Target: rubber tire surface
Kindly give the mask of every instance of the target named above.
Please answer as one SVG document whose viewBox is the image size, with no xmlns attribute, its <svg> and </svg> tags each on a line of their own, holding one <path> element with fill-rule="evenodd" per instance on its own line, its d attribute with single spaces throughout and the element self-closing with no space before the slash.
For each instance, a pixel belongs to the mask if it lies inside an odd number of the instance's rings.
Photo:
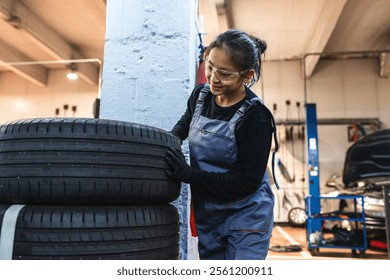
<svg viewBox="0 0 390 280">
<path fill-rule="evenodd" d="M 166 151 L 171 147 L 181 150 L 180 141 L 166 131 L 154 127 L 127 122 L 97 119 L 63 118 L 50 118 L 23 120 L 5 124 L 0 127 L 0 203 L 47 204 L 116 204 L 161 204 L 170 203 L 180 195 L 180 183 L 174 181 L 167 176 L 165 172 L 169 167 L 164 159 Z"/>
<path fill-rule="evenodd" d="M 21 211 L 17 219 L 13 252 L 13 259 L 45 260 L 54 259 L 110 259 L 114 260 L 121 259 L 143 260 L 166 259 L 178 259 L 179 253 L 179 216 L 176 208 L 170 204 L 165 205 L 139 206 L 84 206 L 26 205 Z M 0 226 L 6 209 L 11 205 L 0 205 Z"/>
</svg>

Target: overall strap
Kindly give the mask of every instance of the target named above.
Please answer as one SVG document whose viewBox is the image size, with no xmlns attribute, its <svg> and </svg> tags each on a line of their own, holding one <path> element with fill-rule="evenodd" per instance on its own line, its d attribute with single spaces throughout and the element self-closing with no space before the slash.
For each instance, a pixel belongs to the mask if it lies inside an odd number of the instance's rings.
<svg viewBox="0 0 390 280">
<path fill-rule="evenodd" d="M 255 102 L 260 102 L 262 105 L 263 103 L 260 98 L 256 97 L 255 97 L 249 100 L 248 99 L 244 101 L 244 102 L 241 106 L 236 112 L 230 120 L 229 123 L 231 123 L 232 127 L 234 128 L 238 121 L 244 116 L 251 106 L 255 105 L 257 103 Z"/>
<path fill-rule="evenodd" d="M 204 101 L 206 98 L 206 97 L 210 90 L 210 87 L 208 83 L 205 83 L 203 88 L 201 90 L 199 94 L 198 101 L 197 99 L 197 104 L 202 104 L 203 106 Z"/>
<path fill-rule="evenodd" d="M 272 114 L 267 107 L 266 107 L 261 99 L 257 97 L 253 97 L 253 98 L 249 100 L 245 100 L 245 101 L 237 111 L 236 113 L 229 122 L 233 127 L 234 128 L 236 124 L 245 114 L 250 108 L 252 106 L 256 104 L 257 103 L 261 103 L 269 112 L 271 116 L 271 124 L 273 132 L 273 137 L 275 145 L 275 148 L 272 154 L 272 175 L 276 186 L 278 190 L 280 189 L 279 185 L 276 179 L 275 172 L 275 155 L 276 153 L 279 149 L 279 145 L 277 137 L 277 132 L 276 123 Z"/>
<path fill-rule="evenodd" d="M 279 191 L 280 187 L 276 179 L 275 174 L 275 157 L 276 151 L 277 153 L 279 149 L 279 145 L 277 137 L 277 132 L 276 123 L 274 118 L 272 114 L 271 115 L 271 121 L 273 129 L 274 139 L 275 146 L 274 150 L 272 154 L 272 168 L 273 178 L 276 186 Z"/>
<path fill-rule="evenodd" d="M 203 88 L 201 90 L 199 94 L 199 96 L 196 102 L 194 113 L 194 115 L 201 115 L 201 113 L 205 99 L 210 90 L 210 87 L 208 83 L 205 83 Z"/>
</svg>

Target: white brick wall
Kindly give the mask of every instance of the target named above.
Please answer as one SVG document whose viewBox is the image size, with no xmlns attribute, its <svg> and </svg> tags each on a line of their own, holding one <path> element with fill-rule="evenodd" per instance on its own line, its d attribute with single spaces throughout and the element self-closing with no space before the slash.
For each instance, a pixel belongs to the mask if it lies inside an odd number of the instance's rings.
<svg viewBox="0 0 390 280">
<path fill-rule="evenodd" d="M 197 54 L 197 36 L 195 25 L 195 7 L 196 1 L 171 0 L 167 1 L 155 0 L 107 0 L 107 25 L 100 113 L 100 118 L 121 120 L 145 124 L 161 128 L 169 131 L 185 111 L 187 99 L 195 84 L 195 74 Z M 174 203 L 181 215 L 181 246 L 180 259 L 186 259 L 189 251 L 193 252 L 194 248 L 188 248 L 187 244 L 191 244 L 194 242 L 188 242 L 188 187 L 183 186 L 181 197 Z"/>
</svg>

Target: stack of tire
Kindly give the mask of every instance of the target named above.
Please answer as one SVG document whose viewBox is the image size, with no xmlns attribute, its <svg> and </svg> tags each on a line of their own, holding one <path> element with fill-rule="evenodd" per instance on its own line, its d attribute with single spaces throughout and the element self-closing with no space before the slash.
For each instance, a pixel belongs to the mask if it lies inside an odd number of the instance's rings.
<svg viewBox="0 0 390 280">
<path fill-rule="evenodd" d="M 181 149 L 179 140 L 164 130 L 149 126 L 127 122 L 85 118 L 43 118 L 24 120 L 3 124 L 0 128 L 0 227 L 0 248 L 11 247 L 12 259 L 138 259 L 179 259 L 179 217 L 177 209 L 171 203 L 180 195 L 180 183 L 171 180 L 164 172 L 169 168 L 164 159 L 165 154 L 169 147 Z M 16 205 L 19 209 L 16 215 L 9 214 Z M 13 219 L 15 225 L 13 230 L 8 228 Z M 11 230 L 13 236 L 7 236 Z"/>
</svg>

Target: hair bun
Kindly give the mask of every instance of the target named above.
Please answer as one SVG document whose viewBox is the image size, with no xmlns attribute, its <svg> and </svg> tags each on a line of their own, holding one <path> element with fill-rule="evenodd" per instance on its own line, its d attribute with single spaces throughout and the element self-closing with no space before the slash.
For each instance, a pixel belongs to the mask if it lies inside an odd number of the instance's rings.
<svg viewBox="0 0 390 280">
<path fill-rule="evenodd" d="M 260 54 L 263 54 L 267 48 L 267 45 L 265 41 L 261 40 L 261 39 L 250 35 L 249 37 L 250 37 L 253 42 L 254 42 L 256 46 L 259 51 Z"/>
<path fill-rule="evenodd" d="M 258 38 L 254 38 L 256 39 L 254 41 L 256 45 L 259 50 L 260 54 L 263 54 L 267 48 L 267 46 L 266 42 Z"/>
<path fill-rule="evenodd" d="M 267 46 L 266 42 L 260 39 L 258 39 L 258 47 L 260 51 L 261 54 L 263 54 L 267 48 Z"/>
</svg>

